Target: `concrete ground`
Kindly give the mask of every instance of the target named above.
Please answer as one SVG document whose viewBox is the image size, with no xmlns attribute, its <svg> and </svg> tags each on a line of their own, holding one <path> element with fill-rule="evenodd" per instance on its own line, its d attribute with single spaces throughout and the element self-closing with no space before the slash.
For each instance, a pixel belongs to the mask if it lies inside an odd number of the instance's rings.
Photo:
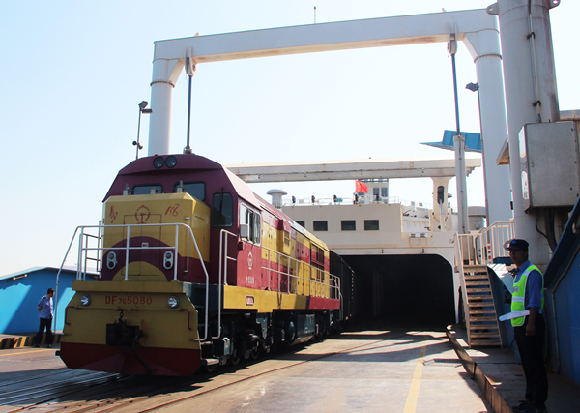
<svg viewBox="0 0 580 413">
<path fill-rule="evenodd" d="M 466 330 L 462 330 L 454 327 L 450 332 L 450 340 L 458 352 L 462 352 L 467 355 L 462 357 L 464 364 L 471 373 L 475 372 L 475 379 L 494 412 L 507 413 L 511 412 L 511 407 L 518 404 L 520 400 L 524 399 L 525 387 L 525 377 L 522 367 L 515 358 L 513 349 L 504 349 L 493 347 L 482 347 L 469 349 Z M 555 372 L 548 370 L 549 394 L 546 405 L 550 413 L 580 413 L 580 385 Z"/>
</svg>

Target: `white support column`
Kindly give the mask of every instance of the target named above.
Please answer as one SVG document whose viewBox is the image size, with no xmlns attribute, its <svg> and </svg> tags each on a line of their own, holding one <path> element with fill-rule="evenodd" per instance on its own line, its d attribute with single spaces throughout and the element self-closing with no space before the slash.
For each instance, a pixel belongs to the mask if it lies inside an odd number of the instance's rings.
<svg viewBox="0 0 580 413">
<path fill-rule="evenodd" d="M 497 30 L 488 29 L 466 35 L 465 43 L 473 57 L 476 65 L 478 86 L 480 119 L 481 130 L 484 180 L 487 215 L 487 225 L 500 221 L 506 221 L 512 218 L 510 188 L 510 177 L 508 165 L 497 165 L 496 160 L 501 148 L 507 137 L 507 125 L 501 51 L 499 34 Z"/>
<path fill-rule="evenodd" d="M 449 214 L 448 188 L 451 177 L 432 177 L 433 183 L 433 198 L 432 202 L 433 206 L 433 222 L 431 226 L 431 231 L 451 231 L 453 228 L 452 222 L 448 220 Z M 439 187 L 443 187 L 443 203 L 440 202 L 439 192 Z"/>
<path fill-rule="evenodd" d="M 184 67 L 184 59 L 160 59 L 154 61 L 153 68 L 153 79 L 151 85 L 151 109 L 153 109 L 150 119 L 148 154 L 149 156 L 170 154 L 171 120 L 173 90 L 181 72 Z"/>
<path fill-rule="evenodd" d="M 508 125 L 510 168 L 516 237 L 527 240 L 530 245 L 530 256 L 534 263 L 544 269 L 549 260 L 549 249 L 546 241 L 536 230 L 536 217 L 534 212 L 528 214 L 524 213 L 521 179 L 521 172 L 519 148 L 519 132 L 525 124 L 538 122 L 536 100 L 536 81 L 534 77 L 534 59 L 528 35 L 530 31 L 529 22 L 528 3 L 520 0 L 499 0 L 499 10 L 502 44 L 504 56 L 504 68 Z M 550 0 L 532 0 L 532 20 L 536 37 L 537 65 L 537 75 L 539 79 L 538 99 L 541 103 L 540 112 L 542 122 L 554 122 L 559 120 L 559 111 L 550 23 L 549 18 Z"/>
<path fill-rule="evenodd" d="M 455 162 L 457 190 L 458 222 L 458 226 L 457 231 L 461 234 L 469 234 L 468 208 L 466 186 L 466 172 L 465 149 L 465 136 L 461 134 L 455 134 L 453 138 L 455 154 Z"/>
</svg>

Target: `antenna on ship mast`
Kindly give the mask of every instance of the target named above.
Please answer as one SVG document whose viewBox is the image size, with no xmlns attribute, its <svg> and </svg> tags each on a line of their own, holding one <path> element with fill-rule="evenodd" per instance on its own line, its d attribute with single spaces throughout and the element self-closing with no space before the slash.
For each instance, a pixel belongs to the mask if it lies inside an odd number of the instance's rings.
<svg viewBox="0 0 580 413">
<path fill-rule="evenodd" d="M 314 6 L 314 24 L 316 24 L 316 6 Z"/>
</svg>

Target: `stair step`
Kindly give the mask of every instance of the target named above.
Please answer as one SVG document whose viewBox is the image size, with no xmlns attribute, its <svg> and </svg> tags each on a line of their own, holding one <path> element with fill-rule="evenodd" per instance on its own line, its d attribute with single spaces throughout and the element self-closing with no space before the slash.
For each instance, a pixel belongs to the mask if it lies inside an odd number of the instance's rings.
<svg viewBox="0 0 580 413">
<path fill-rule="evenodd" d="M 465 277 L 466 281 L 469 280 L 489 280 L 489 277 L 486 275 L 477 275 L 465 274 Z"/>
<path fill-rule="evenodd" d="M 491 292 L 491 290 L 490 288 L 486 288 L 474 287 L 475 288 L 466 289 L 466 292 L 469 293 L 476 293 L 487 292 Z"/>
<path fill-rule="evenodd" d="M 470 280 L 466 279 L 465 281 L 466 287 L 477 285 L 489 285 L 489 281 L 487 280 Z"/>
<path fill-rule="evenodd" d="M 485 301 L 477 300 L 470 300 L 468 299 L 469 308 L 470 307 L 490 307 L 495 308 L 494 306 L 494 302 L 490 300 Z"/>
<path fill-rule="evenodd" d="M 472 339 L 475 338 L 496 338 L 500 336 L 499 332 L 493 332 L 475 333 L 473 332 L 470 334 Z"/>
<path fill-rule="evenodd" d="M 501 340 L 471 340 L 471 347 L 478 346 L 501 346 Z"/>
<path fill-rule="evenodd" d="M 487 272 L 488 270 L 487 265 L 463 265 L 464 272 Z"/>
<path fill-rule="evenodd" d="M 492 300 L 492 295 L 469 295 L 469 292 L 467 297 L 469 301 L 476 300 Z"/>
<path fill-rule="evenodd" d="M 493 316 L 489 316 L 487 317 L 484 316 L 480 317 L 471 317 L 470 320 L 471 325 L 473 325 L 473 323 L 480 322 L 488 321 L 490 322 L 497 321 L 497 317 Z"/>
<path fill-rule="evenodd" d="M 477 310 L 470 310 L 470 316 L 477 315 L 490 314 L 494 314 L 495 316 L 495 311 L 490 309 L 488 310 L 479 309 Z"/>
</svg>

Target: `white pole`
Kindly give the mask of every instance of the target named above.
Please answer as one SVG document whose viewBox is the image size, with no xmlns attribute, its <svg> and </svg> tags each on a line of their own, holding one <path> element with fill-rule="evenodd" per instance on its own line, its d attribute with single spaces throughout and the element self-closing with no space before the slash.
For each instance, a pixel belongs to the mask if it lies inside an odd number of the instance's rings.
<svg viewBox="0 0 580 413">
<path fill-rule="evenodd" d="M 532 0 L 531 11 L 538 60 L 536 66 L 530 43 L 534 38 L 530 36 L 530 27 L 528 3 L 520 0 L 499 0 L 500 22 L 506 92 L 506 101 L 508 121 L 510 168 L 514 214 L 515 237 L 527 240 L 530 244 L 530 256 L 541 269 L 545 268 L 549 260 L 549 249 L 546 241 L 536 230 L 536 217 L 533 211 L 527 215 L 524 211 L 522 191 L 519 145 L 519 132 L 525 124 L 538 122 L 538 117 L 536 101 L 540 101 L 540 115 L 542 122 L 555 122 L 559 120 L 559 111 L 549 15 L 550 0 Z M 534 65 L 536 69 L 539 88 L 536 96 L 536 80 L 534 76 Z"/>
<path fill-rule="evenodd" d="M 184 59 L 160 59 L 153 62 L 153 80 L 151 84 L 151 108 L 153 109 L 150 120 L 148 154 L 149 156 L 160 155 L 170 154 L 171 122 L 173 91 L 178 78 L 184 67 Z"/>
<path fill-rule="evenodd" d="M 499 41 L 499 34 L 497 30 L 483 30 L 477 33 L 477 53 L 474 57 L 477 73 L 480 118 L 482 142 L 482 151 L 487 217 L 487 225 L 500 221 L 507 221 L 512 218 L 509 167 L 505 165 L 497 165 L 497 157 L 507 137 L 507 125 L 501 51 Z"/>
<path fill-rule="evenodd" d="M 454 135 L 455 164 L 456 174 L 457 199 L 458 213 L 458 227 L 457 231 L 461 234 L 465 234 L 469 233 L 468 222 L 468 213 L 466 176 L 465 153 L 465 136 L 458 133 Z"/>
</svg>

